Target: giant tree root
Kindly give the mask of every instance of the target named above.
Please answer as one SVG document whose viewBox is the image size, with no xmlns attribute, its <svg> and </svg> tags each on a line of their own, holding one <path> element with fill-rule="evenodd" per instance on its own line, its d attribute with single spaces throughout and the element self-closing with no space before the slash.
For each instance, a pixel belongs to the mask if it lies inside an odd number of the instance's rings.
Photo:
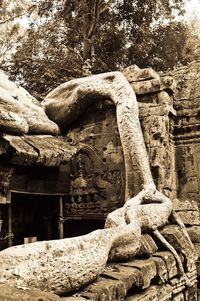
<svg viewBox="0 0 200 301">
<path fill-rule="evenodd" d="M 79 116 L 90 103 L 100 98 L 110 98 L 116 104 L 117 122 L 124 154 L 126 178 L 126 188 L 125 203 L 123 207 L 116 210 L 108 215 L 105 225 L 106 229 L 96 231 L 84 236 L 53 241 L 33 243 L 29 245 L 15 246 L 0 252 L 0 282 L 8 282 L 17 286 L 34 287 L 59 294 L 75 290 L 90 282 L 102 273 L 108 259 L 125 259 L 136 256 L 140 250 L 141 234 L 144 230 L 152 231 L 175 256 L 181 274 L 184 274 L 184 269 L 176 251 L 165 240 L 157 229 L 166 224 L 172 212 L 172 202 L 165 196 L 156 190 L 152 177 L 142 133 L 138 117 L 138 108 L 135 94 L 125 77 L 119 72 L 111 72 L 71 81 L 58 87 L 47 96 L 43 104 L 49 117 L 63 129 Z M 132 198 L 133 193 L 129 175 L 133 172 L 133 161 L 138 165 L 143 179 L 143 188 L 139 194 Z"/>
</svg>

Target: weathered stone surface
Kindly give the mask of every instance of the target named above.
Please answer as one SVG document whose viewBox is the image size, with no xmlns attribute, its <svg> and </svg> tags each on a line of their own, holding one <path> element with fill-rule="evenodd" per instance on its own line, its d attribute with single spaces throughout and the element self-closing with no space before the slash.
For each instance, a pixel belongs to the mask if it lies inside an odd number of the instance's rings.
<svg viewBox="0 0 200 301">
<path fill-rule="evenodd" d="M 172 295 L 173 291 L 171 285 L 167 284 L 164 285 L 156 286 L 158 293 L 158 300 L 161 301 L 171 301 L 172 299 Z"/>
<path fill-rule="evenodd" d="M 186 252 L 189 256 L 189 253 L 192 257 L 193 255 L 194 250 L 193 246 L 186 236 L 184 234 L 181 228 L 177 225 L 166 225 L 161 231 L 162 235 L 172 244 L 175 249 L 181 252 L 182 251 Z"/>
<path fill-rule="evenodd" d="M 135 294 L 132 296 L 128 296 L 126 299 L 126 301 L 148 301 L 152 300 L 153 301 L 171 301 L 172 299 L 172 290 L 171 286 L 167 284 L 168 285 L 158 285 L 160 286 L 154 285 L 140 293 L 136 294 Z"/>
<path fill-rule="evenodd" d="M 21 134 L 29 133 L 40 134 L 58 134 L 59 130 L 57 125 L 53 121 L 49 120 L 39 102 L 33 97 L 24 89 L 18 86 L 14 83 L 10 81 L 6 75 L 0 70 L 0 131 L 4 133 Z"/>
<path fill-rule="evenodd" d="M 142 257 L 150 256 L 155 253 L 158 249 L 158 248 L 155 242 L 151 236 L 147 234 L 143 234 L 141 238 L 140 255 Z"/>
<path fill-rule="evenodd" d="M 162 283 L 166 283 L 168 280 L 168 272 L 166 262 L 160 257 L 156 256 L 152 256 L 152 260 L 155 262 L 157 270 L 157 273 L 160 279 L 161 284 Z"/>
<path fill-rule="evenodd" d="M 93 284 L 90 285 L 80 293 L 81 297 L 91 300 L 95 301 L 102 300 L 102 301 L 107 300 L 123 300 L 125 297 L 127 292 L 123 282 L 116 280 L 107 279 L 99 277 L 97 281 Z"/>
<path fill-rule="evenodd" d="M 196 243 L 194 244 L 195 250 L 197 254 L 198 260 L 200 257 L 200 243 Z"/>
<path fill-rule="evenodd" d="M 183 292 L 179 293 L 173 296 L 173 301 L 185 301 L 185 298 L 183 293 L 181 293 Z"/>
<path fill-rule="evenodd" d="M 143 292 L 141 292 L 140 294 L 136 294 L 133 296 L 129 296 L 131 297 L 126 298 L 126 301 L 159 301 L 162 299 L 158 299 L 158 295 L 156 287 L 153 286 L 149 288 Z"/>
<path fill-rule="evenodd" d="M 27 135 L 19 136 L 5 135 L 1 138 L 0 136 L 0 143 L 2 142 L 7 143 L 7 148 L 5 151 L 5 155 L 8 151 L 9 155 L 9 162 L 13 164 L 29 166 L 34 164 L 38 165 L 49 166 L 58 166 L 62 163 L 69 162 L 76 153 L 78 148 L 71 146 L 60 137 L 55 137 L 48 135 Z"/>
<path fill-rule="evenodd" d="M 156 275 L 157 277 L 157 270 L 155 262 L 151 259 L 144 259 L 142 260 L 137 260 L 129 261 L 128 263 L 124 263 L 121 265 L 126 266 L 127 266 L 139 269 L 141 271 L 143 280 L 143 284 L 142 288 L 144 289 L 150 286 L 151 281 Z"/>
<path fill-rule="evenodd" d="M 192 227 L 187 227 L 187 231 L 189 235 L 192 242 L 195 243 L 199 243 L 200 241 L 200 226 L 190 226 Z"/>
<path fill-rule="evenodd" d="M 8 285 L 10 284 L 3 285 L 5 284 L 0 284 L 0 300 L 3 301 L 42 301 L 40 300 L 47 301 L 52 301 L 61 300 L 60 297 L 54 294 L 46 292 L 41 291 L 37 289 L 33 289 L 19 288 L 12 286 Z"/>
<path fill-rule="evenodd" d="M 176 249 L 178 253 L 181 253 L 184 257 L 184 264 L 187 268 L 187 271 L 193 271 L 195 268 L 196 253 L 194 247 L 194 246 L 188 236 L 186 231 L 181 229 L 179 226 L 175 225 L 170 225 L 164 227 L 161 232 L 162 234 L 169 243 Z"/>
<path fill-rule="evenodd" d="M 165 263 L 167 268 L 168 274 L 168 278 L 170 279 L 174 277 L 178 274 L 175 258 L 174 257 L 170 252 L 166 251 L 159 251 L 154 254 L 155 257 L 158 257 L 162 259 Z"/>
<path fill-rule="evenodd" d="M 174 199 L 173 202 L 173 209 L 178 212 L 181 211 L 185 211 L 186 214 L 187 212 L 188 211 L 199 211 L 198 205 L 196 201 L 192 200 Z"/>
<path fill-rule="evenodd" d="M 199 77 L 196 75 L 199 73 L 200 65 L 200 61 L 198 60 L 192 62 L 186 66 L 181 67 L 175 70 L 169 72 L 169 75 L 174 77 L 173 78 L 176 80 L 178 89 L 175 92 L 175 102 L 176 100 L 178 106 L 182 106 L 184 109 L 185 105 L 184 100 L 190 100 L 190 106 L 192 107 L 193 105 L 192 100 L 197 99 L 198 101 L 199 97 L 199 88 L 198 90 L 199 84 Z M 177 101 L 181 100 L 178 103 Z"/>
<path fill-rule="evenodd" d="M 196 262 L 197 272 L 198 278 L 200 275 L 200 261 L 198 260 Z"/>
<path fill-rule="evenodd" d="M 160 79 L 151 79 L 147 81 L 145 81 L 131 82 L 131 85 L 137 95 L 147 94 L 164 90 L 169 90 L 172 94 L 175 88 L 175 82 L 174 82 L 172 77 L 164 77 Z"/>
<path fill-rule="evenodd" d="M 177 212 L 178 215 L 181 219 L 184 224 L 190 226 L 196 225 L 199 226 L 200 224 L 200 216 L 199 211 L 196 211 L 192 210 L 190 211 L 181 211 Z"/>
<path fill-rule="evenodd" d="M 6 257 L 0 257 L 4 279 L 29 286 L 37 286 L 45 290 L 53 291 L 59 294 L 74 290 L 91 281 L 102 272 L 108 258 L 108 254 L 115 255 L 119 258 L 127 259 L 138 254 L 140 249 L 141 231 L 153 231 L 155 235 L 159 233 L 156 228 L 163 226 L 167 222 L 172 210 L 172 202 L 156 189 L 152 178 L 141 130 L 139 125 L 137 105 L 134 92 L 120 73 L 112 73 L 74 81 L 63 85 L 49 94 L 44 102 L 49 115 L 60 124 L 63 129 L 79 115 L 91 101 L 95 100 L 96 96 L 105 97 L 110 97 L 117 106 L 117 119 L 124 152 L 126 171 L 126 204 L 108 216 L 106 226 L 113 229 L 94 232 L 84 237 L 56 242 L 45 242 L 33 245 L 29 248 L 16 247 L 3 253 Z M 125 273 L 115 274 L 107 272 L 100 279 L 84 291 L 82 297 L 98 300 L 103 295 L 106 300 L 125 298 L 127 290 L 135 279 L 131 274 L 129 278 Z M 152 279 L 156 278 L 158 269 L 156 263 L 151 259 L 144 261 L 137 260 L 127 263 L 143 277 L 143 288 L 148 287 Z M 133 161 L 137 163 L 142 175 L 142 181 L 144 189 L 133 199 L 132 182 L 129 176 L 133 170 Z M 171 83 L 169 78 L 163 83 L 159 82 L 159 89 L 169 88 Z M 5 258 L 10 265 L 9 272 L 3 266 Z M 168 134 L 169 122 L 164 120 L 164 128 Z M 156 156 L 152 156 L 156 168 L 159 161 Z M 159 133 L 159 143 L 163 140 L 162 129 Z M 36 270 L 40 278 L 35 279 Z M 152 86 L 156 87 L 157 83 L 151 82 Z M 168 259 L 164 258 L 168 268 Z M 50 276 L 46 279 L 47 271 Z M 176 263 L 174 259 L 174 266 L 176 269 Z M 166 117 L 163 113 L 162 119 Z M 63 99 L 68 99 L 66 103 Z"/>
<path fill-rule="evenodd" d="M 122 72 L 126 78 L 130 83 L 133 82 L 138 81 L 142 81 L 152 79 L 159 79 L 159 75 L 152 68 L 148 68 L 140 69 L 135 65 L 133 65 L 126 68 L 124 68 Z"/>
<path fill-rule="evenodd" d="M 102 277 L 109 279 L 117 280 L 123 282 L 126 292 L 132 287 L 134 286 L 139 287 L 143 286 L 143 284 L 144 282 L 142 273 L 136 269 L 134 269 L 130 266 L 123 266 L 119 264 L 115 265 L 107 266 L 101 276 Z"/>
<path fill-rule="evenodd" d="M 194 285 L 191 287 L 190 287 L 184 292 L 185 298 L 186 301 L 197 301 L 197 286 L 196 284 Z"/>
</svg>

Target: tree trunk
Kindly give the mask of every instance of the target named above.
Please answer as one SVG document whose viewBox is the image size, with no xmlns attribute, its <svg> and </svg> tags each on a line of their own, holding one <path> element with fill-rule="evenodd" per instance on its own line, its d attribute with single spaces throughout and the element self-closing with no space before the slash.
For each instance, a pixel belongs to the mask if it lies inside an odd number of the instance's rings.
<svg viewBox="0 0 200 301">
<path fill-rule="evenodd" d="M 91 60 L 92 52 L 92 45 L 91 40 L 85 37 L 84 40 L 83 51 L 83 55 L 84 61 L 89 60 Z"/>
</svg>

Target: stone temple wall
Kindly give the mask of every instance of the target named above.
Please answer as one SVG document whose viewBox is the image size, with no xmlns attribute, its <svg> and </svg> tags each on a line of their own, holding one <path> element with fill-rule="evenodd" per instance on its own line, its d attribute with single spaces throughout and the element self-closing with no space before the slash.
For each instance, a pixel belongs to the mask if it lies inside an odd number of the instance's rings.
<svg viewBox="0 0 200 301">
<path fill-rule="evenodd" d="M 197 268 L 198 278 L 200 274 L 200 218 L 198 209 L 200 177 L 200 151 L 199 153 L 200 143 L 199 103 L 200 99 L 198 92 L 198 71 L 200 67 L 200 62 L 195 62 L 186 67 L 177 70 L 166 75 L 158 75 L 153 69 L 140 69 L 136 66 L 132 66 L 124 70 L 125 75 L 136 93 L 139 106 L 140 118 L 153 176 L 158 189 L 174 200 L 174 208 L 178 213 L 183 221 L 194 244 L 197 255 Z M 111 103 L 100 103 L 94 108 L 89 108 L 81 118 L 74 124 L 66 136 L 67 141 L 73 145 L 81 144 L 81 150 L 72 164 L 72 170 L 79 170 L 78 175 L 71 173 L 71 193 L 66 201 L 66 216 L 80 216 L 87 218 L 91 212 L 93 217 L 103 217 L 110 211 L 124 203 L 123 195 L 124 177 L 123 158 L 119 134 L 116 126 L 115 109 Z M 148 234 L 144 234 L 144 256 L 127 263 L 110 264 L 97 281 L 66 300 L 124 300 L 133 301 L 146 300 L 162 301 L 166 300 L 185 301 L 197 300 L 197 288 L 195 267 L 190 267 L 187 262 L 190 257 L 190 250 L 184 243 L 180 229 L 173 223 L 162 230 L 162 234 L 175 248 L 181 257 L 189 277 L 193 283 L 191 287 L 187 287 L 179 275 L 174 257 L 153 237 Z M 133 195 L 137 194 L 141 189 L 141 181 L 137 166 L 132 175 Z M 95 199 L 99 201 L 95 206 Z"/>
<path fill-rule="evenodd" d="M 184 236 L 182 229 L 172 221 L 160 230 L 165 239 L 173 246 L 179 255 L 190 284 L 180 274 L 176 260 L 170 251 L 151 233 L 143 233 L 142 238 L 142 252 L 139 258 L 126 262 L 108 263 L 107 267 L 96 281 L 80 290 L 65 297 L 39 291 L 31 291 L 20 288 L 14 288 L 0 284 L 0 300 L 45 300 L 82 301 L 86 300 L 99 301 L 171 301 L 198 301 L 198 285 L 197 281 L 200 276 L 200 226 L 199 203 L 200 168 L 199 151 L 200 145 L 199 100 L 199 76 L 200 62 L 195 62 L 186 67 L 181 68 L 167 75 L 160 75 L 151 69 L 140 69 L 136 66 L 132 66 L 124 70 L 125 75 L 136 93 L 139 106 L 140 119 L 150 162 L 152 172 L 157 188 L 173 200 L 174 209 L 181 218 L 195 247 L 197 261 L 195 266 L 191 260 L 193 251 Z M 123 155 L 115 117 L 115 109 L 109 101 L 104 103 L 100 102 L 95 107 L 90 107 L 81 118 L 76 121 L 66 133 L 64 138 L 69 144 L 81 147 L 79 151 L 71 162 L 70 173 L 70 189 L 64 203 L 64 218 L 104 219 L 108 213 L 122 205 L 124 201 L 124 168 Z M 137 164 L 132 175 L 133 196 L 142 189 Z"/>
<path fill-rule="evenodd" d="M 177 115 L 176 121 L 174 125 L 174 139 L 176 147 L 176 159 L 177 181 L 177 193 L 179 198 L 192 198 L 199 201 L 200 177 L 200 78 L 199 74 L 200 70 L 200 61 L 192 63 L 186 67 L 183 67 L 170 73 L 177 82 L 177 88 L 174 95 L 174 108 L 176 109 Z"/>
</svg>

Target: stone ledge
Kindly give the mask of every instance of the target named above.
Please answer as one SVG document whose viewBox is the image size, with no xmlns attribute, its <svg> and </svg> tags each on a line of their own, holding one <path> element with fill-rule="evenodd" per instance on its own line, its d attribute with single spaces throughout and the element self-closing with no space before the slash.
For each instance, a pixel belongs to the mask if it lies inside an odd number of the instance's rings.
<svg viewBox="0 0 200 301">
<path fill-rule="evenodd" d="M 62 299 L 58 296 L 54 294 L 46 292 L 41 291 L 37 289 L 22 289 L 15 287 L 3 284 L 0 284 L 0 301 L 55 301 L 60 300 Z"/>
<path fill-rule="evenodd" d="M 143 282 L 142 288 L 144 289 L 150 286 L 151 280 L 157 276 L 157 268 L 155 263 L 151 258 L 149 259 L 137 260 L 130 261 L 127 263 L 122 263 L 119 265 L 131 267 L 138 269 L 142 274 Z"/>
<path fill-rule="evenodd" d="M 199 211 L 198 205 L 196 201 L 192 200 L 186 200 L 174 199 L 173 202 L 173 209 L 176 211 Z"/>
<path fill-rule="evenodd" d="M 167 268 L 168 278 L 169 279 L 170 279 L 176 276 L 178 272 L 177 270 L 175 258 L 174 258 L 173 254 L 168 251 L 159 251 L 161 252 L 157 252 L 153 255 L 156 257 L 158 257 L 162 259 L 165 263 Z"/>
</svg>

